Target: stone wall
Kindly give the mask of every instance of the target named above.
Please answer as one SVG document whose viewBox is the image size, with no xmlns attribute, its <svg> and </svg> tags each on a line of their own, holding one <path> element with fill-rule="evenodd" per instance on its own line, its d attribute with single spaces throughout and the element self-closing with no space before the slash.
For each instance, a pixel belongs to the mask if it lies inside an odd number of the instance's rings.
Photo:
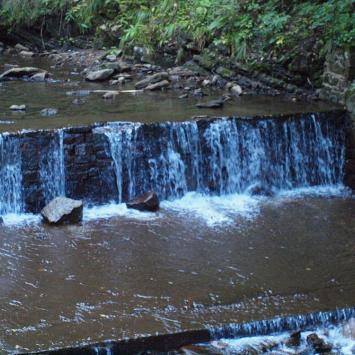
<svg viewBox="0 0 355 355">
<path fill-rule="evenodd" d="M 346 154 L 345 177 L 345 183 L 355 191 L 355 50 L 341 50 L 336 48 L 328 53 L 325 64 L 323 76 L 323 86 L 319 93 L 320 98 L 336 103 L 345 105 L 345 106 L 349 113 L 349 118 L 346 131 Z"/>
<path fill-rule="evenodd" d="M 87 205 L 106 203 L 110 201 L 117 201 L 118 194 L 115 171 L 108 138 L 105 134 L 98 134 L 96 130 L 106 128 L 103 123 L 89 126 L 74 128 L 67 128 L 62 130 L 64 155 L 65 181 L 65 194 L 69 197 L 85 200 Z M 49 159 L 48 155 L 53 146 L 53 141 L 58 139 L 58 131 L 44 130 L 9 135 L 8 139 L 18 140 L 21 152 L 22 190 L 24 209 L 30 212 L 38 212 L 45 204 L 48 199 L 48 191 L 45 191 L 41 177 L 41 162 L 45 159 Z M 150 168 L 149 162 L 152 157 L 159 157 L 163 150 L 167 150 L 169 140 L 178 138 L 173 138 L 168 124 L 160 124 L 143 124 L 140 128 L 133 147 L 135 160 L 134 167 L 131 173 L 138 180 L 136 194 L 142 193 L 149 187 L 146 183 Z M 345 111 L 333 111 L 318 115 L 321 120 L 325 119 L 335 123 L 331 125 L 336 129 L 344 127 L 344 123 L 348 122 L 348 127 L 345 182 L 355 190 L 355 152 L 354 148 L 355 136 L 348 119 L 344 121 Z M 204 143 L 204 133 L 215 118 L 197 121 L 198 133 L 201 144 L 201 149 L 205 158 L 209 156 L 208 147 Z M 297 120 L 305 115 L 299 114 L 281 115 L 274 117 L 266 117 L 238 118 L 250 123 L 271 118 L 275 122 L 292 119 Z M 196 189 L 196 182 L 192 174 L 194 157 L 184 156 L 183 159 L 189 172 L 186 176 L 189 191 Z M 124 188 L 122 192 L 122 200 L 127 202 L 129 177 L 126 172 L 122 176 Z M 209 185 L 208 166 L 202 177 Z M 211 179 L 210 190 L 218 189 Z M 53 180 L 63 178 L 60 176 L 52 176 Z M 190 151 L 182 154 L 192 154 Z"/>
</svg>

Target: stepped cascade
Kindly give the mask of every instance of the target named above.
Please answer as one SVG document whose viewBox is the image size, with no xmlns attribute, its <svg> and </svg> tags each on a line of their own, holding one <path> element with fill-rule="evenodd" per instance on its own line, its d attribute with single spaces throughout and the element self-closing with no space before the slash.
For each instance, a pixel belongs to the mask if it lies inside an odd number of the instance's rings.
<svg viewBox="0 0 355 355">
<path fill-rule="evenodd" d="M 112 201 L 124 202 L 149 190 L 155 190 L 161 199 L 177 199 L 192 190 L 211 195 L 223 195 L 233 193 L 268 194 L 300 187 L 341 184 L 344 178 L 345 152 L 345 115 L 340 111 L 278 116 L 274 117 L 224 118 L 182 122 L 146 124 L 120 122 L 83 127 L 0 135 L 0 173 L 1 179 L 0 214 L 26 212 L 37 212 L 55 196 L 66 195 L 70 197 L 83 199 L 90 204 L 100 204 Z"/>
</svg>

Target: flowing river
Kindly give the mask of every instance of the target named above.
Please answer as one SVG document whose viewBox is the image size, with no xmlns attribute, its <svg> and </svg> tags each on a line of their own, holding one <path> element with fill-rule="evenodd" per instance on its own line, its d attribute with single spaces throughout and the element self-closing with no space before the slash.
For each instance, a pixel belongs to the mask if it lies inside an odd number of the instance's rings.
<svg viewBox="0 0 355 355">
<path fill-rule="evenodd" d="M 103 86 L 84 83 L 64 69 L 55 74 L 62 80 L 66 74 L 71 80 L 49 83 L 5 82 L 0 85 L 0 213 L 4 221 L 0 228 L 0 349 L 6 352 L 25 352 L 102 343 L 107 345 L 91 346 L 92 353 L 115 353 L 109 341 L 193 331 L 207 330 L 211 341 L 193 350 L 198 353 L 248 353 L 246 349 L 275 340 L 282 342 L 293 330 L 317 331 L 333 344 L 333 353 L 354 354 L 355 334 L 344 330 L 344 322 L 351 322 L 355 313 L 355 198 L 343 184 L 345 151 L 344 116 L 324 104 L 289 103 L 278 98 L 241 98 L 218 112 L 218 118 L 194 120 L 187 119 L 202 112 L 194 108 L 194 102 L 178 100 L 173 94 L 149 94 L 120 96 L 116 101 L 106 103 L 99 97 L 87 96 L 83 105 L 75 106 L 66 91 Z M 45 203 L 59 195 L 80 198 L 86 203 L 82 225 L 51 227 L 42 224 L 38 213 Z M 124 202 L 150 189 L 157 192 L 161 200 L 161 210 L 156 213 L 145 213 L 127 209 Z M 41 108 L 54 106 L 60 110 L 56 117 L 42 117 L 37 113 Z M 11 113 L 7 108 L 14 103 L 26 103 L 31 108 L 25 113 Z M 304 338 L 300 349 L 307 352 Z M 49 65 L 36 59 L 35 65 Z M 217 112 L 201 111 L 212 116 Z"/>
</svg>

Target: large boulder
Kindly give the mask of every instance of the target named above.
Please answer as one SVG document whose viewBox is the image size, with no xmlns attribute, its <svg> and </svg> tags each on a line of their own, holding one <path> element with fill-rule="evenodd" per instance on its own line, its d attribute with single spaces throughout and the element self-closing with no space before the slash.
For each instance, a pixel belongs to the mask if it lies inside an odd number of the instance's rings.
<svg viewBox="0 0 355 355">
<path fill-rule="evenodd" d="M 127 203 L 126 204 L 129 209 L 135 209 L 141 211 L 145 211 L 154 212 L 159 210 L 159 199 L 156 193 L 154 192 L 148 192 L 140 196 L 135 198 Z"/>
<path fill-rule="evenodd" d="M 15 67 L 6 71 L 0 75 L 0 81 L 5 80 L 12 78 L 16 78 L 31 77 L 39 73 L 46 73 L 46 71 L 35 67 Z"/>
<path fill-rule="evenodd" d="M 72 224 L 81 223 L 83 216 L 83 202 L 80 200 L 74 200 L 69 198 L 63 197 L 57 197 L 51 201 L 48 205 L 43 208 L 41 212 L 43 219 L 46 223 L 54 225 L 65 224 Z"/>
<path fill-rule="evenodd" d="M 114 70 L 112 69 L 103 69 L 99 70 L 93 71 L 88 72 L 85 79 L 88 81 L 104 81 L 110 79 L 114 73 Z"/>
</svg>

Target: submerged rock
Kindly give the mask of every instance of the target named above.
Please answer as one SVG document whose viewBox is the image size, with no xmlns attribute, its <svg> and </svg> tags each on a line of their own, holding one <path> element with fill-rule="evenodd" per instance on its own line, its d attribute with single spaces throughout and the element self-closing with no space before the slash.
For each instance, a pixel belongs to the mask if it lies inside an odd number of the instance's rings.
<svg viewBox="0 0 355 355">
<path fill-rule="evenodd" d="M 141 211 L 147 211 L 154 212 L 159 210 L 159 199 L 156 193 L 154 192 L 148 192 L 140 196 L 135 198 L 127 203 L 126 202 L 127 207 L 131 209 L 135 209 Z"/>
<path fill-rule="evenodd" d="M 0 215 L 0 225 L 4 224 L 4 221 L 2 217 Z"/>
<path fill-rule="evenodd" d="M 107 100 L 114 99 L 119 93 L 117 92 L 109 91 L 105 93 L 104 93 L 102 97 L 103 97 L 103 99 Z"/>
<path fill-rule="evenodd" d="M 41 110 L 40 113 L 41 116 L 48 117 L 54 116 L 58 113 L 58 109 L 54 108 L 45 108 Z"/>
<path fill-rule="evenodd" d="M 93 71 L 88 72 L 85 79 L 88 81 L 103 81 L 107 80 L 114 74 L 114 70 L 112 69 L 103 69 L 99 70 Z"/>
<path fill-rule="evenodd" d="M 55 225 L 64 224 L 70 224 L 81 223 L 83 216 L 83 202 L 80 200 L 74 200 L 69 198 L 63 197 L 57 197 L 51 201 L 48 205 L 43 208 L 41 212 L 44 222 Z"/>
<path fill-rule="evenodd" d="M 26 105 L 22 104 L 23 105 L 12 105 L 10 106 L 10 110 L 15 111 L 25 111 L 26 109 Z"/>
<path fill-rule="evenodd" d="M 316 353 L 327 353 L 331 351 L 332 350 L 332 346 L 319 337 L 316 333 L 313 333 L 307 336 L 307 341 L 308 345 L 312 347 Z"/>
<path fill-rule="evenodd" d="M 209 108 L 213 109 L 218 108 L 222 108 L 224 105 L 224 100 L 222 99 L 215 99 L 217 100 L 213 100 L 203 103 L 199 103 L 195 106 L 198 108 Z"/>
</svg>

